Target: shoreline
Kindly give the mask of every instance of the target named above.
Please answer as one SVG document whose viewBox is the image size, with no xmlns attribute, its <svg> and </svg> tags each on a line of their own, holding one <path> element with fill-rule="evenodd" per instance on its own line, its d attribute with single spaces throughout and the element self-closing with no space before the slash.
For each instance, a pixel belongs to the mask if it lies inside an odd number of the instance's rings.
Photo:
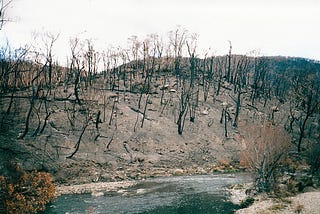
<svg viewBox="0 0 320 214">
<path fill-rule="evenodd" d="M 103 193 L 108 192 L 117 191 L 131 187 L 147 179 L 166 177 L 170 177 L 175 176 L 173 177 L 185 176 L 206 175 L 219 174 L 234 173 L 236 172 L 221 171 L 217 171 L 213 173 L 196 173 L 192 174 L 188 173 L 183 173 L 179 170 L 175 170 L 175 172 L 179 171 L 179 173 L 175 173 L 167 175 L 159 176 L 154 176 L 146 177 L 142 179 L 133 180 L 127 179 L 119 181 L 94 182 L 90 182 L 81 184 L 60 184 L 56 185 L 56 194 L 55 192 L 56 197 L 58 197 L 62 195 L 73 194 L 92 194 L 93 196 L 97 193 Z M 243 172 L 239 171 L 235 173 L 241 173 Z M 228 187 L 226 191 L 228 191 Z"/>
<path fill-rule="evenodd" d="M 265 213 L 295 213 L 299 212 L 312 213 L 316 214 L 320 208 L 320 204 L 316 203 L 320 200 L 320 189 L 315 188 L 306 192 L 303 192 L 291 197 L 287 197 L 281 200 L 277 200 L 261 195 L 255 198 L 255 202 L 247 208 L 243 208 L 236 211 L 237 214 L 245 213 L 250 214 L 267 212 Z M 56 186 L 56 197 L 69 194 L 90 194 L 95 197 L 103 196 L 106 192 L 119 191 L 124 189 L 129 188 L 144 180 L 141 180 L 130 180 L 107 182 L 95 182 L 82 184 L 70 185 L 60 185 Z M 228 200 L 234 204 L 240 204 L 247 196 L 244 191 L 252 184 L 250 183 L 245 183 L 243 184 L 237 184 L 233 186 L 226 188 L 226 192 L 229 192 Z"/>
<path fill-rule="evenodd" d="M 320 207 L 319 201 L 320 201 L 320 189 L 312 189 L 314 190 L 299 193 L 296 195 L 278 199 L 271 198 L 263 195 L 256 197 L 255 202 L 247 208 L 240 209 L 235 212 L 237 214 L 247 214 L 266 213 L 285 214 L 298 213 L 302 213 L 315 214 L 319 213 Z"/>
<path fill-rule="evenodd" d="M 229 200 L 234 204 L 240 205 L 245 202 L 248 198 L 254 199 L 253 203 L 247 207 L 239 209 L 234 213 L 239 214 L 272 213 L 282 213 L 287 214 L 296 213 L 300 213 L 317 214 L 320 209 L 320 204 L 318 203 L 320 200 L 320 189 L 315 187 L 309 188 L 304 191 L 291 196 L 280 197 L 278 198 L 265 194 L 260 194 L 253 196 L 246 195 L 246 191 L 252 187 L 252 183 L 245 183 L 243 184 L 237 184 L 226 189 L 227 192 L 229 192 Z"/>
<path fill-rule="evenodd" d="M 105 192 L 118 191 L 118 190 L 128 188 L 136 184 L 137 184 L 138 181 L 128 180 L 124 181 L 104 182 L 95 182 L 82 184 L 70 185 L 60 185 L 56 186 L 56 197 L 58 197 L 62 195 L 73 194 L 92 194 L 101 192 L 101 193 Z"/>
</svg>

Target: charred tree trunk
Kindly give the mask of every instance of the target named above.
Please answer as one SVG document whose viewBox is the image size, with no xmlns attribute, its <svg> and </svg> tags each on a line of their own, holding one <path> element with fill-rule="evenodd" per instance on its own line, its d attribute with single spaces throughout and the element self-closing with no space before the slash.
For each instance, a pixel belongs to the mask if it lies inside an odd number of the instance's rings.
<svg viewBox="0 0 320 214">
<path fill-rule="evenodd" d="M 116 108 L 117 98 L 115 98 L 113 104 L 112 108 L 109 122 L 109 126 L 112 124 L 114 112 Z"/>
<path fill-rule="evenodd" d="M 230 40 L 229 43 L 229 54 L 227 56 L 228 64 L 226 78 L 227 82 L 230 82 L 231 70 L 231 59 L 232 55 L 231 57 L 232 45 Z"/>
<path fill-rule="evenodd" d="M 80 79 L 80 71 L 77 71 L 74 84 L 74 93 L 76 100 L 79 105 L 82 105 L 82 102 L 81 102 L 79 97 L 78 86 Z"/>
<path fill-rule="evenodd" d="M 147 107 L 149 100 L 149 93 L 146 98 L 146 100 L 144 108 L 143 115 L 141 123 L 141 128 L 143 128 L 145 117 L 146 119 L 146 113 Z"/>
<path fill-rule="evenodd" d="M 236 107 L 235 116 L 233 126 L 235 128 L 239 127 L 238 126 L 238 120 L 241 104 L 241 92 L 239 89 L 237 96 Z"/>
<path fill-rule="evenodd" d="M 83 127 L 81 133 L 75 146 L 75 151 L 70 155 L 65 158 L 72 158 L 78 151 L 80 147 L 82 137 L 86 130 L 89 125 L 89 120 L 88 120 Z"/>
<path fill-rule="evenodd" d="M 180 101 L 180 108 L 177 122 L 178 128 L 178 134 L 181 135 L 182 135 L 184 127 L 186 115 L 187 115 L 189 99 L 189 95 L 188 93 L 184 94 L 182 91 Z"/>
<path fill-rule="evenodd" d="M 227 108 L 223 108 L 222 111 L 220 120 L 220 124 L 223 124 L 224 122 L 224 134 L 227 139 L 228 136 L 228 128 L 227 124 L 229 117 L 230 119 L 230 115 L 229 112 L 225 109 Z"/>
<path fill-rule="evenodd" d="M 38 95 L 40 90 L 40 86 L 39 85 L 35 86 L 35 81 L 38 80 L 39 77 L 42 72 L 41 70 L 32 80 L 32 95 L 31 97 L 29 110 L 28 110 L 25 122 L 25 126 L 24 130 L 22 134 L 18 136 L 18 139 L 23 139 L 25 137 L 29 130 L 29 126 L 31 114 L 34 107 L 34 104 L 36 99 Z"/>
<path fill-rule="evenodd" d="M 10 114 L 14 98 L 14 91 L 12 91 L 10 98 L 9 104 L 6 111 L 3 115 L 1 121 L 0 131 L 1 130 L 5 129 L 4 128 L 4 124 L 7 116 Z"/>
</svg>

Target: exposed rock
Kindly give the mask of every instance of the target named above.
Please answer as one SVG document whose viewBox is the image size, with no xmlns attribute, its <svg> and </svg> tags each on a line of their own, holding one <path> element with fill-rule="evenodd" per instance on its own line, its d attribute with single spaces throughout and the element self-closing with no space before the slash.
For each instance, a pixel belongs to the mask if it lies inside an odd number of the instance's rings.
<svg viewBox="0 0 320 214">
<path fill-rule="evenodd" d="M 204 110 L 200 113 L 203 115 L 208 115 L 209 113 L 207 109 Z"/>
<path fill-rule="evenodd" d="M 90 194 L 94 197 L 99 197 L 104 195 L 104 193 L 102 192 L 97 192 L 95 191 Z"/>
<path fill-rule="evenodd" d="M 184 170 L 182 169 L 175 169 L 173 172 L 174 175 L 183 175 L 184 174 Z"/>
<path fill-rule="evenodd" d="M 246 184 L 238 184 L 231 186 L 228 188 L 227 189 L 230 195 L 229 198 L 232 203 L 240 205 L 242 201 L 243 201 L 249 196 L 246 193 L 247 189 L 251 187 L 252 185 L 252 183 L 248 183 Z"/>
<path fill-rule="evenodd" d="M 56 188 L 56 194 L 57 196 L 65 194 L 80 194 L 89 193 L 96 197 L 104 195 L 103 194 L 103 192 L 116 191 L 118 191 L 122 189 L 127 188 L 136 184 L 136 182 L 134 181 L 122 181 L 120 182 L 106 182 L 90 183 L 78 185 L 66 186 L 61 185 Z"/>
</svg>

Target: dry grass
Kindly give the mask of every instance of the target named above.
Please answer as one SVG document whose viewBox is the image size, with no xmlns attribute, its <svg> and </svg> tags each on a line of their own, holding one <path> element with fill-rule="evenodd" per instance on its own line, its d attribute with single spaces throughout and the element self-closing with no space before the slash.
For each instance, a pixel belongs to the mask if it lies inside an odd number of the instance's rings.
<svg viewBox="0 0 320 214">
<path fill-rule="evenodd" d="M 286 208 L 287 206 L 287 205 L 279 203 L 277 204 L 275 204 L 268 208 L 269 210 L 276 211 L 280 211 Z"/>
<path fill-rule="evenodd" d="M 304 209 L 304 205 L 299 204 L 294 208 L 294 212 L 297 213 L 302 213 L 302 212 Z"/>
<path fill-rule="evenodd" d="M 239 130 L 245 135 L 244 142 L 245 147 L 240 153 L 240 164 L 244 166 L 253 174 L 256 188 L 258 192 L 268 192 L 275 188 L 276 180 L 278 176 L 278 171 L 282 166 L 282 161 L 285 160 L 288 151 L 290 147 L 290 137 L 279 127 L 274 126 L 270 123 L 266 123 L 259 126 L 250 124 L 241 124 Z"/>
</svg>

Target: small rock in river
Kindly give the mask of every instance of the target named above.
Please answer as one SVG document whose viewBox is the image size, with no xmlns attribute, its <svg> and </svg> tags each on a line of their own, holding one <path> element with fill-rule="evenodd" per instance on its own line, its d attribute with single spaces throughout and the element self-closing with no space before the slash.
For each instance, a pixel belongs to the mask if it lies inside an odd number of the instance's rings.
<svg viewBox="0 0 320 214">
<path fill-rule="evenodd" d="M 147 191 L 144 189 L 137 189 L 136 193 L 139 194 L 143 194 Z"/>
<path fill-rule="evenodd" d="M 90 194 L 94 197 L 99 197 L 104 195 L 104 193 L 102 192 L 93 192 Z"/>
</svg>

